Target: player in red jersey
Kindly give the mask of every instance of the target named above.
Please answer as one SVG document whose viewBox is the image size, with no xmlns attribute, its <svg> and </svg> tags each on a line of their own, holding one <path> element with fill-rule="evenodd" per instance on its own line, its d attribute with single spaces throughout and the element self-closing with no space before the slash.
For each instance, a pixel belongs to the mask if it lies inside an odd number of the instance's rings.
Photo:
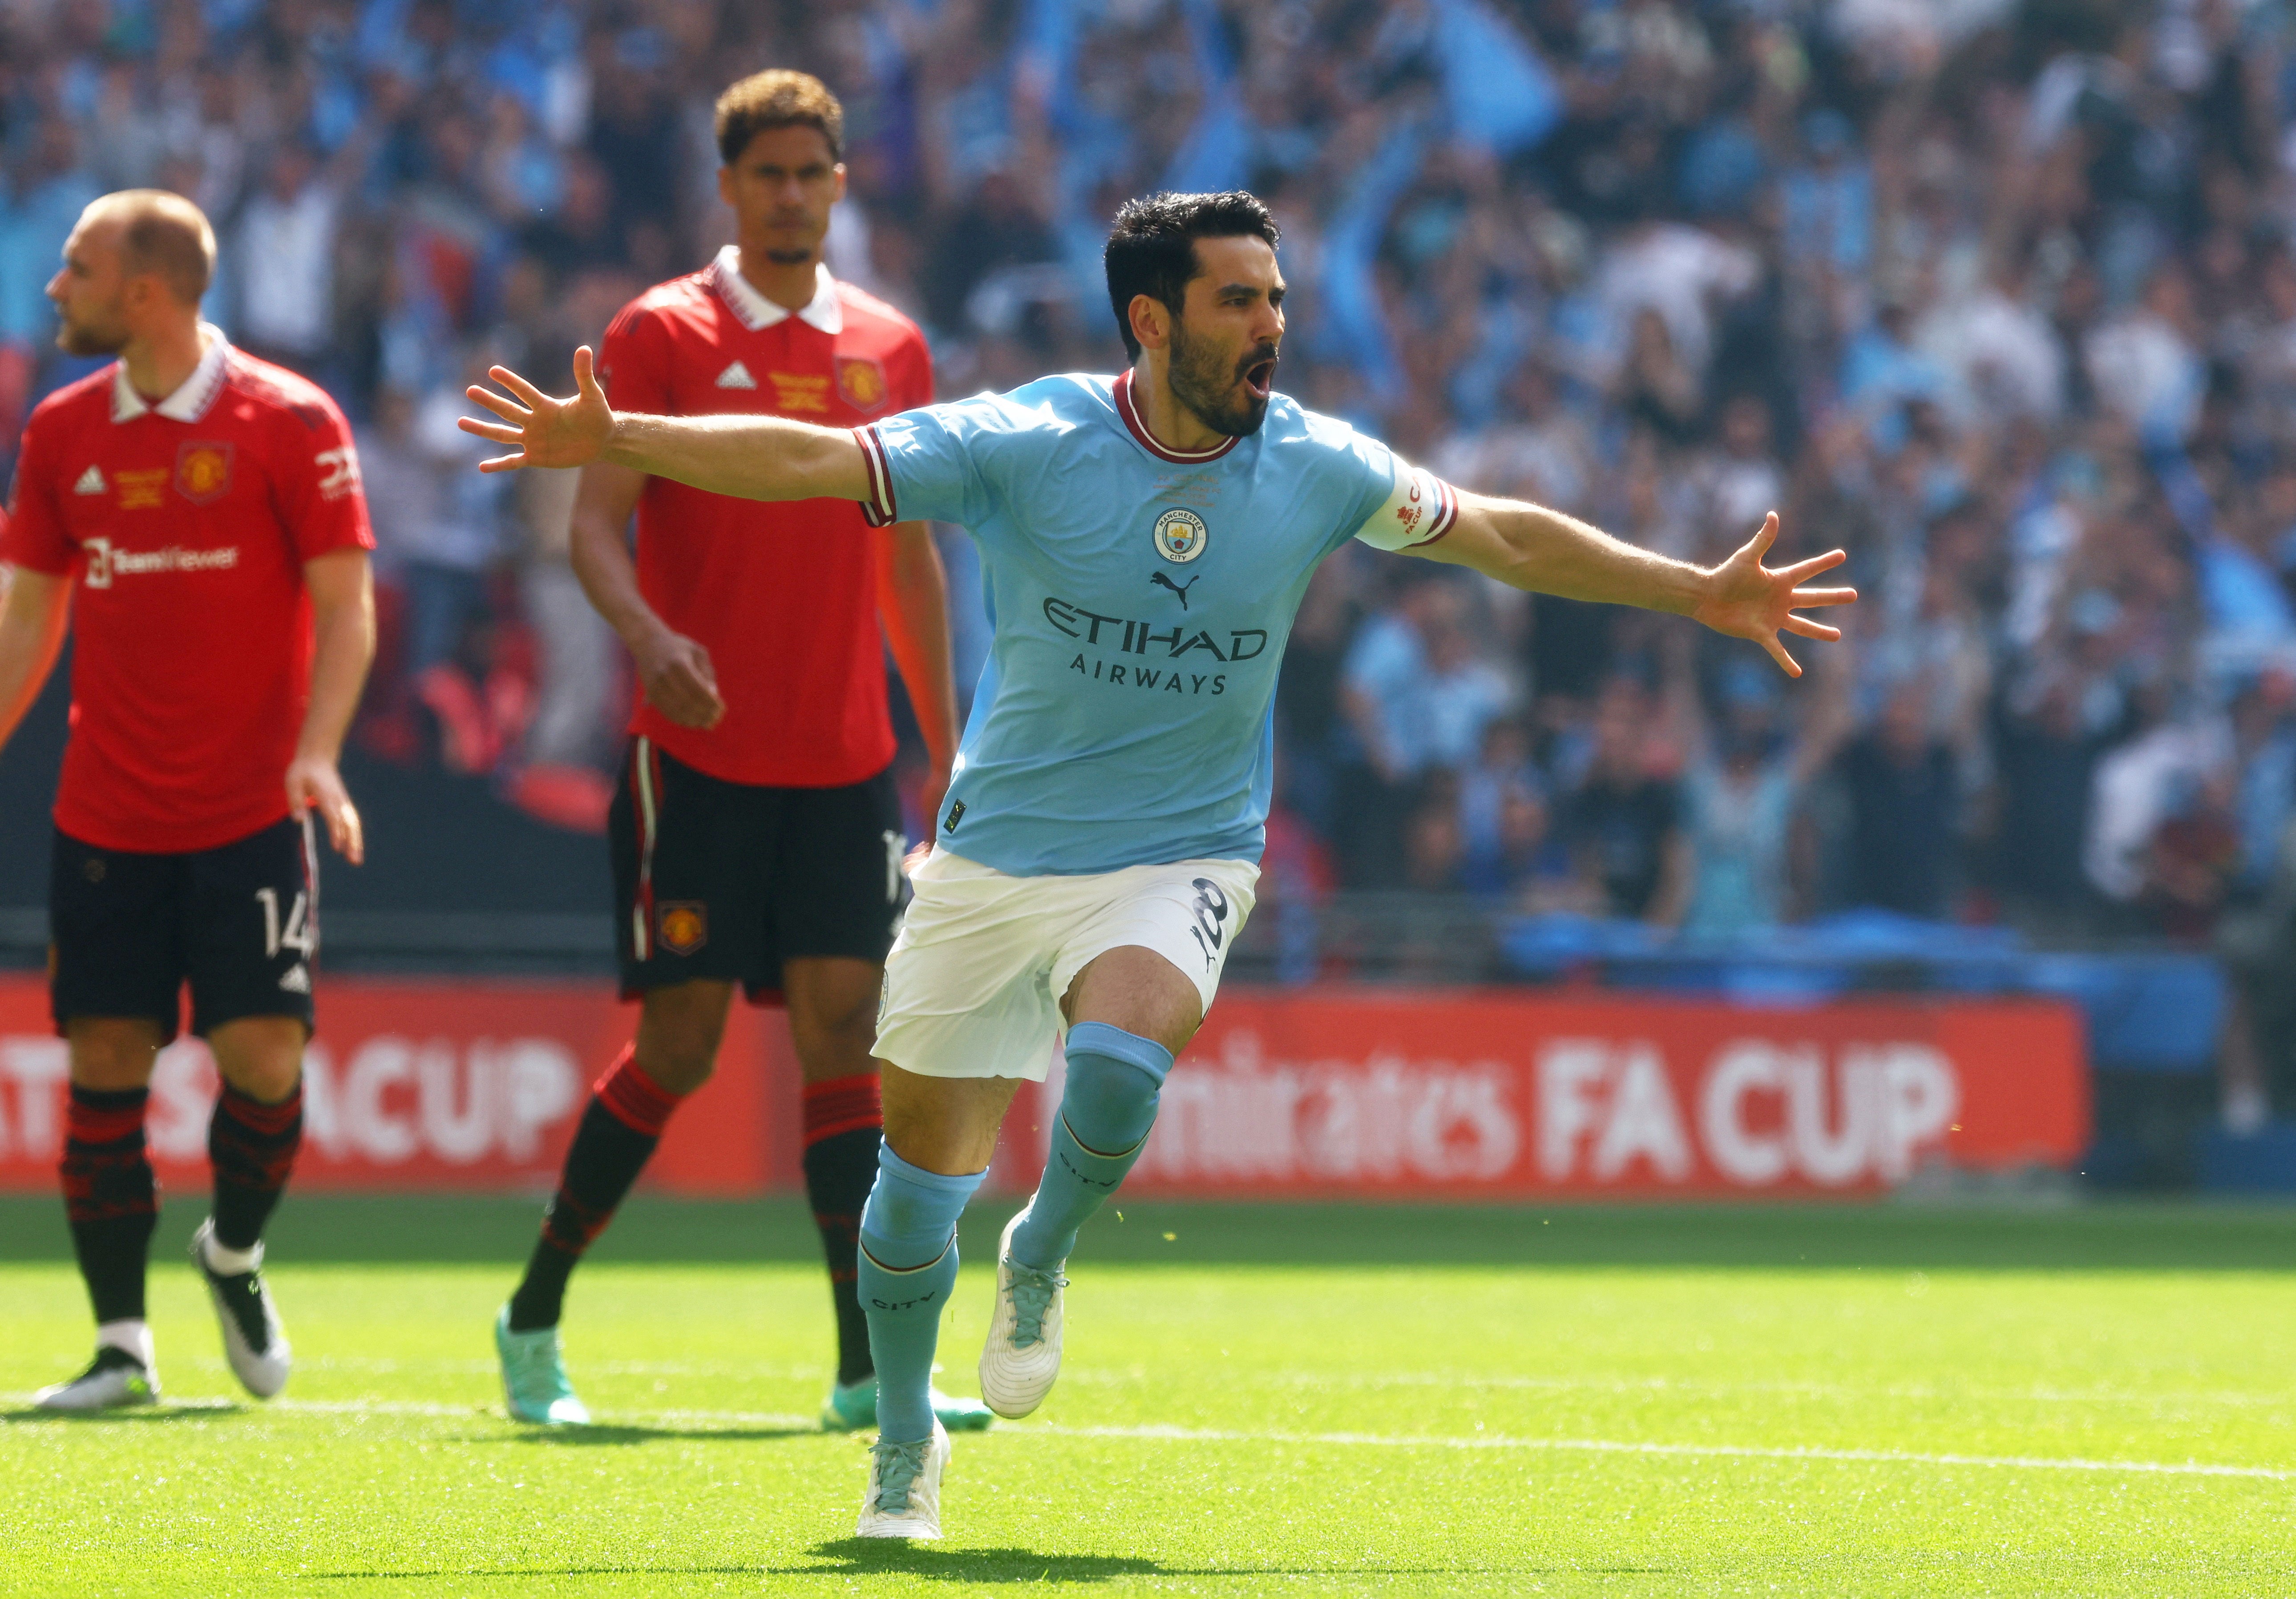
<svg viewBox="0 0 2296 1599">
<path fill-rule="evenodd" d="M 715 496 L 603 463 L 585 469 L 575 512 L 573 561 L 592 602 L 628 644 L 644 690 L 610 822 L 622 988 L 644 1003 L 633 1044 L 600 1080 L 581 1121 L 526 1274 L 496 1323 L 506 1396 L 513 1414 L 544 1423 L 587 1420 L 566 1378 L 556 1333 L 570 1275 L 651 1156 L 672 1109 L 711 1074 L 736 983 L 754 1000 L 784 1000 L 803 1075 L 804 1175 L 828 1259 L 840 1360 L 823 1423 L 838 1431 L 874 1424 L 876 1381 L 855 1283 L 859 1213 L 876 1174 L 881 1122 L 873 1045 L 874 1012 L 901 891 L 902 820 L 890 771 L 896 746 L 887 712 L 884 640 L 903 674 L 932 763 L 923 809 L 931 815 L 947 783 L 957 739 L 942 569 L 923 523 L 871 531 L 847 501 L 771 504 Z M 737 238 L 705 269 L 656 286 L 625 308 L 606 333 L 599 373 L 619 406 L 664 414 L 771 414 L 850 426 L 931 399 L 931 355 L 908 318 L 829 274 L 821 256 L 832 206 L 844 193 L 841 108 L 818 79 L 769 70 L 733 85 L 717 104 L 720 194 L 735 213 Z M 988 1424 L 985 1406 L 941 1397 L 940 1414 L 952 1428 Z M 638 518 L 635 563 L 624 537 L 633 510 Z"/>
<path fill-rule="evenodd" d="M 301 1138 L 301 1059 L 312 1027 L 317 882 L 308 811 L 317 809 L 339 853 L 361 859 L 361 826 L 335 764 L 373 648 L 368 524 L 349 429 L 326 394 L 298 376 L 234 351 L 197 313 L 215 262 L 212 229 L 189 201 L 152 190 L 100 198 L 78 219 L 47 292 L 58 309 L 62 348 L 119 361 L 44 400 L 25 427 L 0 559 L 15 569 L 0 614 L 0 746 L 32 703 L 76 619 L 72 726 L 58 791 L 49 900 L 53 1014 L 70 1049 L 70 1095 L 62 1174 L 71 1233 L 98 1323 L 96 1358 L 78 1378 L 41 1391 L 39 1404 L 65 1411 L 152 1400 L 159 1390 L 144 1287 L 157 1193 L 144 1147 L 144 1113 L 157 1052 L 176 1035 L 186 981 L 194 1032 L 210 1044 L 224 1085 L 209 1126 L 214 1208 L 192 1244 L 235 1374 L 258 1398 L 275 1395 L 288 1379 L 291 1353 L 264 1283 L 260 1233 L 283 1187 Z"/>
</svg>

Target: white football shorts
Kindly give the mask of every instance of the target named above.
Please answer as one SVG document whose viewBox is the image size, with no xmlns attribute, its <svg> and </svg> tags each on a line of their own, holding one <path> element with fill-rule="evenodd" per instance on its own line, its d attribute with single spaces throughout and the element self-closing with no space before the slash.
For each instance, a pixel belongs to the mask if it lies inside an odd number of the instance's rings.
<svg viewBox="0 0 2296 1599">
<path fill-rule="evenodd" d="M 1078 972 L 1096 955 L 1116 947 L 1138 945 L 1160 954 L 1194 981 L 1208 1013 L 1228 954 L 1255 903 L 1259 867 L 1242 859 L 1207 859 L 1129 867 L 1105 873 L 1017 877 L 936 849 L 911 876 L 914 892 L 887 959 L 874 1053 L 878 1057 L 921 1075 L 956 1078 L 1000 1077 L 1045 1080 L 1056 1041 L 1067 1031 L 1058 1004 Z"/>
</svg>

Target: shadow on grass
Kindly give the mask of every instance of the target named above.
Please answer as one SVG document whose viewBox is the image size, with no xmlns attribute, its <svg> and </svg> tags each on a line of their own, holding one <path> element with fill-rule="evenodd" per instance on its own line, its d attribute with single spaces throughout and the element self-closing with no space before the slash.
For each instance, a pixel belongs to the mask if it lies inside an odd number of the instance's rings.
<svg viewBox="0 0 2296 1599">
<path fill-rule="evenodd" d="M 234 1402 L 190 1406 L 159 1405 L 129 1406 L 94 1411 L 65 1411 L 31 1406 L 14 1406 L 0 1411 L 0 1423 L 62 1422 L 79 1426 L 141 1425 L 232 1416 L 248 1408 Z"/>
<path fill-rule="evenodd" d="M 898 1540 L 850 1538 L 823 1542 L 810 1552 L 828 1564 L 764 1568 L 769 1574 L 827 1576 L 897 1574 L 970 1583 L 1101 1582 L 1128 1577 L 1202 1578 L 1398 1576 L 1535 1575 L 1530 1568 L 1473 1566 L 1357 1566 L 1171 1565 L 1144 1556 L 1045 1554 L 1022 1548 L 946 1549 Z"/>
<path fill-rule="evenodd" d="M 463 1570 L 368 1570 L 306 1573 L 306 1580 L 390 1580 L 509 1578 L 607 1575 L 812 1577 L 899 1575 L 974 1584 L 1069 1583 L 1089 1584 L 1136 1577 L 1250 1579 L 1261 1577 L 1428 1576 L 1541 1575 L 1541 1569 L 1526 1567 L 1368 1565 L 1350 1566 L 1174 1565 L 1144 1556 L 1046 1554 L 1020 1547 L 947 1549 L 901 1541 L 851 1538 L 824 1542 L 809 1552 L 821 1562 L 793 1565 L 592 1566 L 571 1568 L 518 1568 L 489 1571 Z M 1578 1568 L 1573 1570 L 1621 1574 L 1654 1573 L 1665 1568 Z"/>
<path fill-rule="evenodd" d="M 819 1426 L 767 1426 L 685 1428 L 623 1423 L 596 1423 L 582 1426 L 522 1427 L 511 1434 L 470 1435 L 458 1441 L 473 1444 L 518 1443 L 563 1447 L 586 1447 L 627 1446 L 660 1440 L 761 1441 L 821 1438 L 823 1434 Z"/>
</svg>

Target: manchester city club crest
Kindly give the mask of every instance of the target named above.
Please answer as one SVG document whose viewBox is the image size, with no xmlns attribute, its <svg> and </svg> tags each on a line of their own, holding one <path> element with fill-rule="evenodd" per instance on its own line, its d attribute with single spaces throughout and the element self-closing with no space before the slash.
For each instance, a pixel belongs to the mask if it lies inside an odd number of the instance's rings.
<svg viewBox="0 0 2296 1599">
<path fill-rule="evenodd" d="M 1166 560 L 1177 563 L 1191 562 L 1202 553 L 1208 542 L 1208 529 L 1203 520 L 1192 511 L 1176 508 L 1164 512 L 1154 525 L 1153 537 L 1157 550 Z"/>
</svg>

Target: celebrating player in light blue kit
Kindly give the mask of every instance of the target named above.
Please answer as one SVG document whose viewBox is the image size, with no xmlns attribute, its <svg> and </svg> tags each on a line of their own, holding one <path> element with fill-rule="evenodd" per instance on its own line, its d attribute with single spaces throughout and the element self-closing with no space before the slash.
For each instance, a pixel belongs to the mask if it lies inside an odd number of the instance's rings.
<svg viewBox="0 0 2296 1599">
<path fill-rule="evenodd" d="M 860 1283 L 880 1383 L 878 1440 L 858 1523 L 861 1536 L 937 1538 L 947 1440 L 928 1402 L 939 1322 L 957 1275 L 956 1220 L 988 1168 L 998 1127 L 1019 1079 L 1042 1080 L 1063 1029 L 1067 1077 L 1046 1170 L 1030 1205 L 1004 1230 L 981 1378 L 983 1398 L 1004 1416 L 1029 1414 L 1051 1389 L 1060 1366 L 1063 1268 L 1080 1226 L 1121 1183 L 1150 1134 L 1162 1083 L 1212 1001 L 1226 955 L 1252 907 L 1272 780 L 1272 708 L 1278 660 L 1313 569 L 1349 539 L 1475 570 L 1519 588 L 1671 611 L 1759 644 L 1796 676 L 1778 631 L 1831 640 L 1840 633 L 1791 611 L 1855 600 L 1854 589 L 1799 586 L 1846 558 L 1838 551 L 1773 571 L 1760 563 L 1778 528 L 1775 514 L 1724 565 L 1703 570 L 1629 546 L 1557 512 L 1458 491 L 1344 424 L 1272 392 L 1285 319 L 1275 225 L 1258 199 L 1242 193 L 1154 196 L 1122 209 L 1105 250 L 1107 284 L 1133 366 L 1113 378 L 1071 374 L 896 415 L 849 432 L 751 414 L 677 418 L 613 414 L 578 351 L 574 398 L 555 400 L 506 369 L 492 373 L 516 398 L 470 390 L 504 421 L 462 425 L 516 450 L 485 469 L 574 466 L 602 459 L 730 496 L 858 500 L 873 523 L 930 518 L 964 525 L 981 548 L 996 631 L 930 856 L 913 873 L 914 897 L 889 960 L 875 1052 L 882 1062 L 885 1144 L 861 1226 Z"/>
</svg>

